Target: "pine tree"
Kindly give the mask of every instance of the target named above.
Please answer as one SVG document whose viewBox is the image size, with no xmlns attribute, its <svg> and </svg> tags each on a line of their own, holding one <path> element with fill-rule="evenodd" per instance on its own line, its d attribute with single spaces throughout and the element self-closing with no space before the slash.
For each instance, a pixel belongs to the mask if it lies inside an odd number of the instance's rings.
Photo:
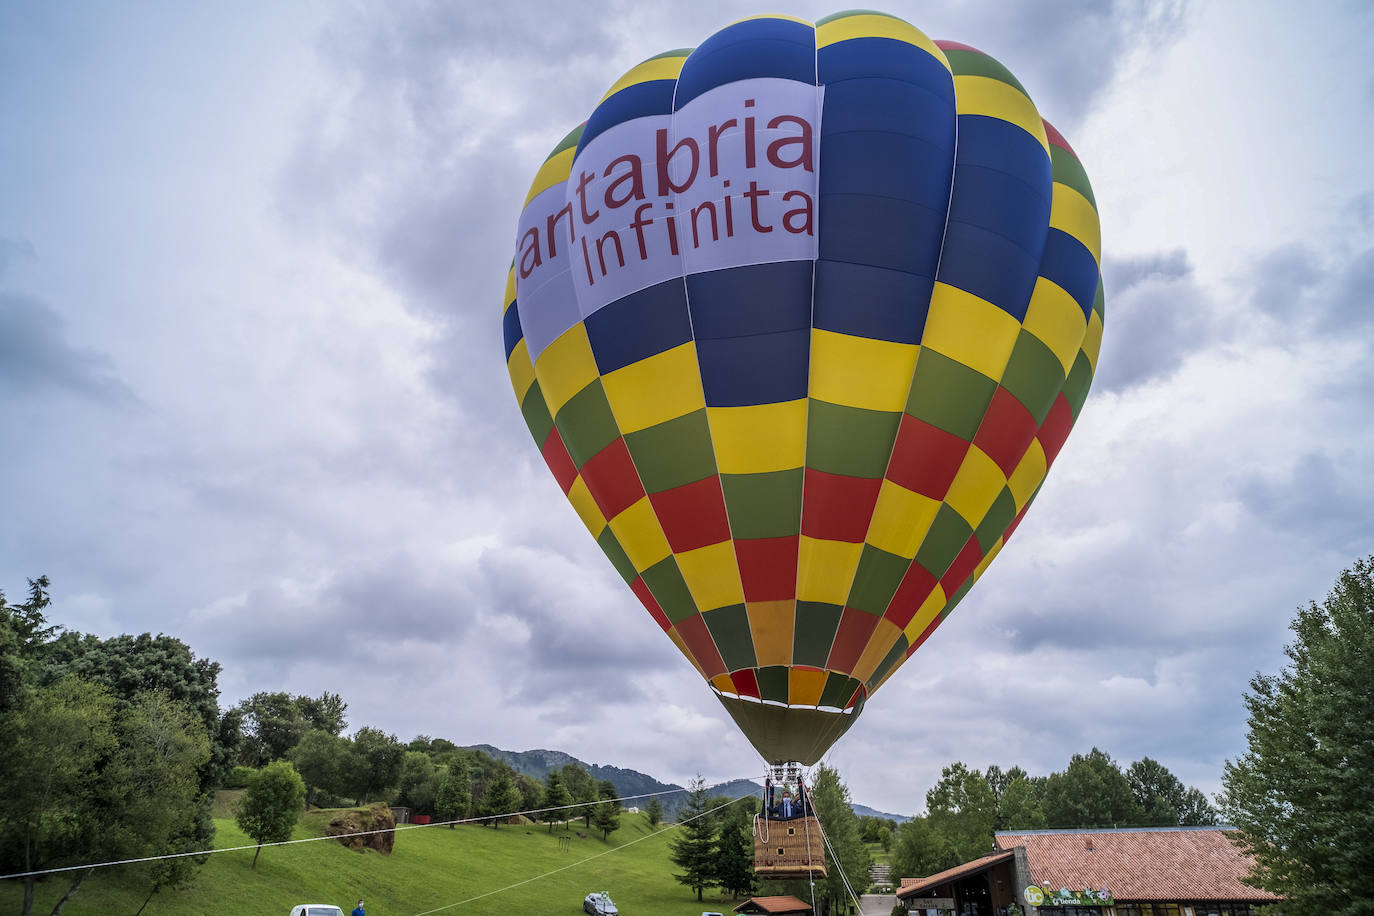
<svg viewBox="0 0 1374 916">
<path fill-rule="evenodd" d="M 488 786 L 482 813 L 495 828 L 499 829 L 500 823 L 518 809 L 521 800 L 512 772 L 508 766 L 502 766 L 496 772 Z"/>
<path fill-rule="evenodd" d="M 447 773 L 440 782 L 435 802 L 436 812 L 441 820 L 452 821 L 465 817 L 471 804 L 471 776 L 467 764 L 461 760 L 455 760 L 449 767 Z M 450 830 L 455 825 L 449 823 Z"/>
<path fill-rule="evenodd" d="M 730 894 L 736 899 L 743 895 L 752 895 L 754 891 L 755 877 L 753 865 L 752 812 L 742 807 L 732 806 L 728 810 L 730 816 L 722 824 L 718 841 L 713 881 L 722 891 Z"/>
<path fill-rule="evenodd" d="M 562 779 L 559 771 L 555 769 L 549 772 L 545 780 L 544 795 L 544 804 L 547 810 L 543 812 L 542 817 L 548 824 L 548 830 L 551 834 L 553 822 L 560 821 L 566 822 L 569 818 L 569 812 L 567 807 L 571 802 L 571 797 Z"/>
<path fill-rule="evenodd" d="M 662 821 L 663 815 L 663 808 L 662 804 L 657 796 L 651 797 L 644 810 L 651 827 L 655 827 Z"/>
<path fill-rule="evenodd" d="M 683 873 L 674 875 L 675 880 L 696 891 L 696 900 L 701 902 L 703 889 L 712 884 L 716 846 L 715 827 L 709 815 L 709 797 L 704 779 L 699 776 L 690 783 L 686 803 L 678 818 L 679 831 L 670 844 L 670 858 Z"/>
</svg>

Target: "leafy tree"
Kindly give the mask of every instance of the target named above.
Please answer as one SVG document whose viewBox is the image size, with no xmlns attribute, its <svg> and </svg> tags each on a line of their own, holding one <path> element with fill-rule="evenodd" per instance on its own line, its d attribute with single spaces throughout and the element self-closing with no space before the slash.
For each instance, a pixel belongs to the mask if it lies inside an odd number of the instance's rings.
<svg viewBox="0 0 1374 916">
<path fill-rule="evenodd" d="M 239 804 L 235 819 L 237 826 L 258 843 L 251 866 L 254 870 L 263 844 L 281 842 L 289 839 L 303 809 L 305 798 L 305 784 L 290 762 L 282 760 L 271 763 L 262 769 L 249 784 Z"/>
<path fill-rule="evenodd" d="M 242 740 L 239 753 L 239 762 L 247 766 L 261 767 L 270 762 L 284 758 L 300 741 L 309 729 L 309 724 L 292 696 L 284 692 L 259 692 L 238 704 L 242 714 Z"/>
<path fill-rule="evenodd" d="M 498 830 L 502 820 L 518 809 L 520 802 L 520 796 L 515 784 L 514 771 L 508 766 L 502 766 L 495 774 L 488 786 L 481 813 Z"/>
<path fill-rule="evenodd" d="M 397 786 L 398 792 L 396 804 L 408 807 L 415 812 L 428 814 L 433 812 L 441 773 L 428 754 L 414 751 L 404 751 L 401 770 Z"/>
<path fill-rule="evenodd" d="M 1374 559 L 1374 555 L 1343 571 L 1322 603 L 1300 608 L 1290 626 L 1296 639 L 1284 649 L 1289 663 L 1276 675 L 1256 674 L 1244 699 L 1249 713 L 1246 753 L 1225 764 L 1221 807 L 1228 820 L 1239 828 L 1241 844 L 1256 862 L 1246 882 L 1283 897 L 1283 911 L 1290 916 L 1321 914 L 1352 916 L 1374 913 L 1367 885 L 1374 868 L 1374 741 L 1370 737 L 1371 712 L 1374 708 Z"/>
<path fill-rule="evenodd" d="M 1023 777 L 1008 781 L 1004 786 L 998 806 L 998 829 L 1041 829 L 1047 826 L 1047 819 L 1041 801 L 1044 779 Z"/>
<path fill-rule="evenodd" d="M 663 807 L 661 801 L 657 796 L 652 796 L 646 805 L 644 811 L 651 827 L 655 827 L 663 820 Z"/>
<path fill-rule="evenodd" d="M 685 804 L 678 817 L 680 828 L 669 844 L 670 859 L 683 873 L 674 875 L 675 880 L 695 891 L 697 900 L 701 902 L 703 889 L 712 884 L 716 849 L 716 839 L 713 821 L 709 814 L 710 810 L 709 797 L 704 779 L 698 775 L 689 785 Z"/>
<path fill-rule="evenodd" d="M 437 816 L 443 821 L 453 821 L 466 817 L 471 804 L 471 775 L 466 761 L 458 760 L 448 767 L 445 774 L 440 781 L 435 802 Z M 455 825 L 449 823 L 450 830 Z"/>
<path fill-rule="evenodd" d="M 332 796 L 345 794 L 348 788 L 344 776 L 351 750 L 346 739 L 339 738 L 324 730 L 314 729 L 306 733 L 288 756 L 300 774 L 307 788 L 307 804 L 319 804 L 321 793 Z"/>
<path fill-rule="evenodd" d="M 563 778 L 573 801 L 578 806 L 569 811 L 570 819 L 580 817 L 584 818 L 584 826 L 589 828 L 592 808 L 596 800 L 596 784 L 590 774 L 582 767 L 575 763 L 567 763 L 562 768 Z"/>
<path fill-rule="evenodd" d="M 1163 765 L 1148 756 L 1130 765 L 1125 774 L 1135 799 L 1143 814 L 1141 826 L 1199 826 L 1216 823 L 1215 812 L 1200 791 L 1188 788 Z"/>
<path fill-rule="evenodd" d="M 1020 766 L 1013 766 L 1007 770 L 1003 771 L 1000 766 L 994 764 L 989 766 L 985 772 L 984 777 L 993 793 L 994 797 L 1000 802 L 1006 787 L 1015 780 L 1028 778 L 1028 774 Z"/>
<path fill-rule="evenodd" d="M 899 825 L 890 862 L 894 883 L 902 877 L 920 877 L 930 875 L 961 863 L 943 834 L 933 827 L 927 817 L 919 816 Z"/>
<path fill-rule="evenodd" d="M 386 789 L 398 783 L 404 761 L 405 749 L 394 735 L 387 734 L 376 728 L 364 726 L 356 731 L 351 743 L 353 761 L 348 776 L 350 791 L 360 805 L 379 795 Z"/>
<path fill-rule="evenodd" d="M 753 865 L 752 808 L 732 805 L 725 809 L 729 813 L 719 829 L 713 877 L 713 883 L 734 898 L 754 894 L 755 876 Z"/>
<path fill-rule="evenodd" d="M 318 729 L 337 737 L 341 735 L 347 723 L 346 717 L 347 705 L 340 695 L 326 692 L 317 698 L 301 696 L 295 698 L 295 702 L 306 722 L 309 729 Z"/>
<path fill-rule="evenodd" d="M 521 811 L 536 811 L 544 806 L 544 795 L 542 783 L 529 775 L 521 773 L 516 776 L 516 785 L 520 800 L 519 805 Z M 531 819 L 537 819 L 539 815 L 533 815 Z"/>
<path fill-rule="evenodd" d="M 1074 754 L 1065 772 L 1052 774 L 1046 782 L 1042 805 L 1050 826 L 1068 828 L 1095 828 L 1138 825 L 1143 816 L 1132 792 L 1130 784 L 1110 756 L 1094 747 L 1088 755 Z"/>
<path fill-rule="evenodd" d="M 856 892 L 861 894 L 866 885 L 872 862 L 868 851 L 861 840 L 857 816 L 853 812 L 847 787 L 840 779 L 837 770 L 822 764 L 815 771 L 809 793 L 817 816 L 823 826 L 834 856 L 827 850 L 828 876 L 817 886 L 833 905 L 832 911 L 846 906 L 849 898 L 841 874 L 848 877 Z"/>
<path fill-rule="evenodd" d="M 544 788 L 544 804 L 547 809 L 543 812 L 542 817 L 548 824 L 548 832 L 552 833 L 552 825 L 558 821 L 567 822 L 569 815 L 566 806 L 571 803 L 571 797 L 562 779 L 560 771 L 552 768 L 546 777 Z"/>
<path fill-rule="evenodd" d="M 942 834 L 958 861 L 967 861 L 988 854 L 993 844 L 993 832 L 997 816 L 997 802 L 990 784 L 979 771 L 970 769 L 959 761 L 942 769 L 941 779 L 926 793 L 928 820 L 931 827 Z"/>
</svg>

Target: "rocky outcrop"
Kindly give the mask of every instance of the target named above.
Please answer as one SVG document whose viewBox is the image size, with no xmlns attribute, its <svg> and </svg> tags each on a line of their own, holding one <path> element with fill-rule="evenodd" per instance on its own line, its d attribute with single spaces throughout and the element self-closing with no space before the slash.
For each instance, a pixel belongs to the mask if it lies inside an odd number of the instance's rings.
<svg viewBox="0 0 1374 916">
<path fill-rule="evenodd" d="M 385 804 L 377 803 L 365 808 L 353 809 L 343 813 L 331 821 L 326 829 L 327 835 L 339 837 L 339 842 L 351 849 L 360 850 L 369 847 L 387 855 L 393 850 L 396 823 L 394 814 Z"/>
</svg>

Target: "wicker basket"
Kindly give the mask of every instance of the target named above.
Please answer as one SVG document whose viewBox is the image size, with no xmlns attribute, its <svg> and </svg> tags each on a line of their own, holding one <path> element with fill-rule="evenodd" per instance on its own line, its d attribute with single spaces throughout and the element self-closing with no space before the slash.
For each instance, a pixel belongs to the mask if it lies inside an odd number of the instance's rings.
<svg viewBox="0 0 1374 916">
<path fill-rule="evenodd" d="M 787 820 L 754 818 L 754 844 L 755 874 L 761 878 L 784 879 L 792 878 L 825 877 L 827 873 L 819 824 L 813 816 Z"/>
</svg>

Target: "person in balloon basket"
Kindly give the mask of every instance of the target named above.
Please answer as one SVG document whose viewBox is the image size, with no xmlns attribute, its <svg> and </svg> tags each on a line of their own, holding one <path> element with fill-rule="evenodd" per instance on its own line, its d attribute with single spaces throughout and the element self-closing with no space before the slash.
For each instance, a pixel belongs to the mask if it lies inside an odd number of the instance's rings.
<svg viewBox="0 0 1374 916">
<path fill-rule="evenodd" d="M 365 916 L 364 902 L 361 898 L 357 903 L 356 907 L 352 910 L 350 916 Z"/>
<path fill-rule="evenodd" d="M 790 790 L 785 787 L 783 793 L 781 806 L 782 810 L 781 819 L 786 820 L 792 819 L 794 815 L 794 808 L 792 796 Z"/>
</svg>

